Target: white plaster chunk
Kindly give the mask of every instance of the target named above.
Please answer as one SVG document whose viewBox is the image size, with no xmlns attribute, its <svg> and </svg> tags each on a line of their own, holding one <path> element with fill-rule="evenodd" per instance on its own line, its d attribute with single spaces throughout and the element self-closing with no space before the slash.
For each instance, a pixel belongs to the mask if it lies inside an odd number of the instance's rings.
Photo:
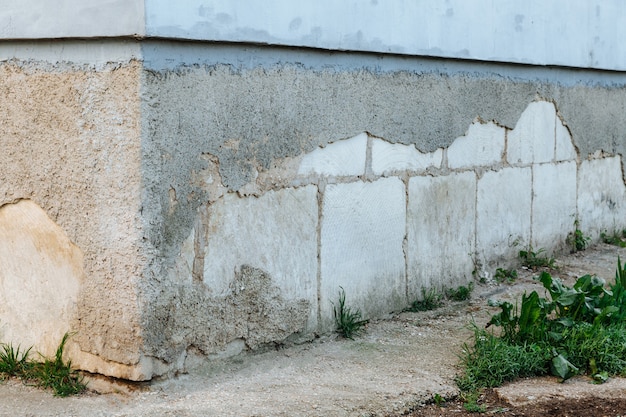
<svg viewBox="0 0 626 417">
<path fill-rule="evenodd" d="M 298 170 L 298 175 L 342 176 L 354 176 L 363 175 L 365 170 L 366 154 L 368 137 L 366 133 L 362 133 L 352 138 L 338 141 L 328 145 L 326 147 L 317 149 L 304 156 Z"/>
<path fill-rule="evenodd" d="M 486 124 L 476 122 L 470 125 L 466 135 L 458 138 L 451 144 L 447 151 L 448 168 L 455 169 L 469 168 L 477 166 L 490 166 L 501 162 L 504 151 L 505 141 L 505 129 L 491 122 Z"/>
<path fill-rule="evenodd" d="M 550 162 L 554 159 L 555 137 L 556 111 L 553 103 L 542 101 L 530 103 L 522 114 L 513 131 L 509 132 L 507 143 L 507 161 L 512 164 L 525 164 Z"/>
<path fill-rule="evenodd" d="M 474 252 L 476 208 L 476 175 L 472 172 L 464 172 L 440 177 L 411 177 L 409 184 L 408 227 L 408 244 L 407 248 L 409 300 L 421 297 L 421 289 L 452 287 L 464 284 L 471 278 L 474 267 L 471 256 Z"/>
<path fill-rule="evenodd" d="M 11 342 L 15 346 L 20 345 L 25 348 L 33 346 L 32 352 L 39 352 L 47 357 L 53 356 L 64 334 L 73 331 L 72 323 L 76 318 L 78 294 L 84 278 L 82 251 L 71 242 L 63 230 L 49 218 L 45 212 L 33 202 L 26 199 L 15 204 L 9 204 L 0 208 L 0 335 L 3 342 Z"/>
<path fill-rule="evenodd" d="M 572 138 L 566 126 L 565 127 L 558 117 L 556 120 L 556 134 L 555 157 L 555 161 L 573 161 L 577 160 L 577 153 L 575 148 L 573 144 Z"/>
<path fill-rule="evenodd" d="M 408 170 L 406 171 L 422 171 L 431 168 L 440 168 L 443 154 L 442 149 L 437 149 L 436 151 L 428 153 L 422 153 L 413 145 L 393 144 L 380 139 L 372 139 L 372 170 L 375 175 L 381 175 L 387 172 Z"/>
<path fill-rule="evenodd" d="M 551 252 L 565 247 L 568 234 L 574 230 L 574 222 L 576 218 L 576 192 L 577 170 L 576 162 L 571 161 L 558 164 L 539 164 L 533 166 L 533 186 L 532 219 L 532 244 L 535 249 L 543 248 Z"/>
<path fill-rule="evenodd" d="M 358 182 L 347 184 L 335 184 L 327 186 L 323 197 L 323 210 L 321 230 L 321 296 L 320 305 L 323 329 L 329 330 L 334 327 L 333 312 L 333 303 L 337 304 L 339 287 L 345 288 L 349 307 L 360 308 L 366 318 L 375 315 L 380 316 L 406 307 L 405 286 L 405 263 L 403 251 L 406 218 L 405 187 L 399 178 L 383 178 L 371 183 Z"/>
<path fill-rule="evenodd" d="M 249 197 L 243 198 L 231 193 L 209 206 L 209 230 L 204 262 L 204 282 L 215 296 L 226 295 L 235 277 L 235 271 L 242 265 L 249 265 L 267 272 L 271 276 L 272 284 L 280 288 L 282 296 L 287 300 L 307 300 L 311 307 L 307 326 L 309 331 L 315 329 L 317 317 L 317 221 L 318 216 L 317 195 L 317 188 L 312 185 L 295 189 L 289 188 L 276 191 L 270 191 L 259 197 Z"/>
<path fill-rule="evenodd" d="M 605 230 L 610 233 L 626 228 L 626 193 L 622 175 L 621 161 L 619 156 L 598 159 L 586 160 L 580 164 L 578 178 L 578 214 L 581 230 L 593 238 L 597 238 Z"/>
<path fill-rule="evenodd" d="M 484 266 L 495 267 L 502 266 L 501 262 L 510 261 L 517 259 L 519 250 L 527 246 L 530 242 L 531 192 L 531 167 L 523 168 L 505 168 L 499 171 L 488 171 L 479 179 L 477 187 L 477 201 L 476 240 L 478 259 Z"/>
</svg>

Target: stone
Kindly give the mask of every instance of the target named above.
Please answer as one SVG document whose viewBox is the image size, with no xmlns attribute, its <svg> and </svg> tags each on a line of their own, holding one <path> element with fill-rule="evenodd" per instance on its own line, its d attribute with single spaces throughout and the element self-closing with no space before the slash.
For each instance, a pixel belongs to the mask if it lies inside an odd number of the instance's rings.
<svg viewBox="0 0 626 417">
<path fill-rule="evenodd" d="M 474 266 L 471 257 L 474 252 L 476 208 L 476 175 L 472 172 L 462 172 L 439 177 L 412 177 L 409 182 L 409 187 L 407 252 L 409 301 L 421 296 L 421 289 L 452 287 L 464 284 L 471 279 Z"/>
<path fill-rule="evenodd" d="M 224 296 L 229 293 L 231 284 L 235 278 L 235 272 L 244 264 L 264 271 L 282 292 L 282 297 L 286 300 L 307 300 L 310 306 L 308 328 L 314 330 L 317 320 L 317 225 L 318 221 L 317 190 L 315 186 L 310 185 L 299 188 L 288 188 L 277 191 L 270 191 L 259 197 L 250 197 L 242 198 L 230 193 L 211 205 L 208 210 L 208 234 L 204 257 L 204 282 L 214 297 Z"/>
<path fill-rule="evenodd" d="M 356 176 L 363 175 L 365 170 L 368 137 L 366 133 L 362 133 L 352 138 L 338 141 L 330 144 L 323 148 L 319 148 L 305 155 L 300 164 L 298 171 L 298 175 L 305 176 L 309 175 L 328 176 Z"/>
<path fill-rule="evenodd" d="M 578 176 L 578 214 L 581 230 L 596 240 L 602 232 L 606 231 L 610 234 L 615 231 L 621 231 L 624 227 L 624 220 L 626 216 L 626 194 L 622 172 L 622 165 L 620 156 L 584 160 L 580 165 Z"/>
<path fill-rule="evenodd" d="M 485 124 L 476 122 L 470 125 L 467 134 L 458 138 L 450 145 L 447 151 L 448 168 L 452 169 L 459 169 L 483 166 L 490 166 L 502 162 L 505 144 L 505 129 L 491 122 Z"/>
<path fill-rule="evenodd" d="M 372 141 L 372 172 L 376 175 L 382 175 L 389 172 L 400 171 L 423 171 L 429 168 L 440 168 L 441 166 L 443 153 L 441 148 L 429 153 L 422 153 L 413 145 L 393 144 L 383 140 L 374 138 Z"/>
<path fill-rule="evenodd" d="M 476 246 L 477 260 L 482 266 L 492 269 L 505 266 L 517 257 L 519 250 L 527 246 L 530 242 L 531 194 L 531 167 L 505 168 L 499 171 L 487 171 L 478 181 L 477 189 Z"/>
<path fill-rule="evenodd" d="M 47 357 L 53 357 L 64 334 L 76 331 L 77 300 L 84 278 L 82 250 L 72 243 L 64 231 L 35 203 L 29 200 L 22 200 L 14 204 L 6 204 L 0 208 L 0 341 L 27 349 L 32 346 L 32 352 L 38 352 Z"/>
<path fill-rule="evenodd" d="M 511 164 L 525 164 L 550 162 L 554 159 L 555 149 L 555 141 L 556 111 L 553 103 L 542 101 L 530 103 L 521 115 L 514 129 L 508 134 L 507 141 L 507 161 Z"/>
<path fill-rule="evenodd" d="M 577 157 L 577 152 L 573 144 L 571 136 L 569 131 L 558 117 L 556 121 L 555 140 L 556 140 L 555 147 L 555 161 L 559 162 L 562 161 L 576 161 Z"/>
<path fill-rule="evenodd" d="M 333 307 L 337 302 L 340 286 L 345 289 L 348 305 L 362 310 L 364 317 L 379 317 L 394 311 L 398 311 L 406 306 L 405 287 L 405 262 L 403 248 L 406 224 L 406 193 L 404 184 L 399 178 L 383 178 L 373 182 L 360 182 L 328 185 L 324 191 L 321 230 L 321 262 L 320 307 L 323 329 L 328 330 L 334 328 Z"/>
<path fill-rule="evenodd" d="M 565 248 L 568 234 L 575 229 L 574 222 L 576 218 L 577 166 L 575 161 L 556 164 L 538 164 L 533 166 L 533 189 L 532 214 L 532 244 L 535 249 L 544 248 L 549 252 Z"/>
</svg>

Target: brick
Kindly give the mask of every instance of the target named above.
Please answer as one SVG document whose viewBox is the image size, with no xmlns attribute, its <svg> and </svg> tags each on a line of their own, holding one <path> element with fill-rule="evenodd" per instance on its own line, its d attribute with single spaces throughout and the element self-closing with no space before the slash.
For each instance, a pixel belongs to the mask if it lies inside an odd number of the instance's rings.
<svg viewBox="0 0 626 417">
<path fill-rule="evenodd" d="M 575 148 L 569 131 L 563 124 L 558 117 L 556 120 L 556 134 L 555 157 L 555 161 L 577 161 L 577 153 Z"/>
</svg>

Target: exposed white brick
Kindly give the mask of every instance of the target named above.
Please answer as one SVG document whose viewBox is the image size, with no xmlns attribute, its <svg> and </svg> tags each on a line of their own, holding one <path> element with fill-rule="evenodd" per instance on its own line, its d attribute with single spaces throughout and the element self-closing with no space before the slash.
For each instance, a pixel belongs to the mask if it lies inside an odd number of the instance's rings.
<svg viewBox="0 0 626 417">
<path fill-rule="evenodd" d="M 576 217 L 576 183 L 577 167 L 576 162 L 571 161 L 558 164 L 538 164 L 533 166 L 533 190 L 534 194 L 532 205 L 532 244 L 534 248 L 544 248 L 550 252 L 565 246 L 568 233 L 572 232 L 574 228 L 574 221 Z"/>
<path fill-rule="evenodd" d="M 512 164 L 520 163 L 525 164 L 551 162 L 554 158 L 556 113 L 553 103 L 542 101 L 530 103 L 522 114 L 513 131 L 509 132 L 507 143 L 507 161 Z"/>
<path fill-rule="evenodd" d="M 440 177 L 411 177 L 409 184 L 408 227 L 408 244 L 407 248 L 409 300 L 420 297 L 422 288 L 438 287 L 437 288 L 458 286 L 467 282 L 471 277 L 474 267 L 471 256 L 474 252 L 476 207 L 476 175 L 472 172 L 464 172 Z"/>
<path fill-rule="evenodd" d="M 386 141 L 379 139 L 372 139 L 372 170 L 374 174 L 381 175 L 386 172 L 403 170 L 414 171 L 422 171 L 428 168 L 440 168 L 442 160 L 443 153 L 442 149 L 437 149 L 436 151 L 428 153 L 423 153 L 416 149 L 415 145 L 392 144 Z"/>
<path fill-rule="evenodd" d="M 315 328 L 317 321 L 317 223 L 318 216 L 317 189 L 314 185 L 295 189 L 289 188 L 276 191 L 270 191 L 260 197 L 251 197 L 241 198 L 234 194 L 228 194 L 209 207 L 209 233 L 204 262 L 204 282 L 215 295 L 225 294 L 234 278 L 236 269 L 245 264 L 264 270 L 271 276 L 274 285 L 280 288 L 285 299 L 290 300 L 304 299 L 310 302 L 311 307 L 308 329 Z"/>
<path fill-rule="evenodd" d="M 298 175 L 342 176 L 354 176 L 363 175 L 365 170 L 366 154 L 368 137 L 366 133 L 362 133 L 352 138 L 338 141 L 321 148 L 316 149 L 303 157 L 298 170 Z"/>
<path fill-rule="evenodd" d="M 499 171 L 486 172 L 478 181 L 477 190 L 477 219 L 476 228 L 478 260 L 489 267 L 501 266 L 501 262 L 510 261 L 517 258 L 519 250 L 530 242 L 531 186 L 531 167 L 522 168 L 506 168 Z"/>
<path fill-rule="evenodd" d="M 556 135 L 555 158 L 556 161 L 576 161 L 577 157 L 577 153 L 575 148 L 573 144 L 571 136 L 568 130 L 563 124 L 558 117 L 556 120 Z"/>
<path fill-rule="evenodd" d="M 491 122 L 486 124 L 478 123 L 471 124 L 466 135 L 458 138 L 450 145 L 447 152 L 448 168 L 455 169 L 468 168 L 478 166 L 489 166 L 501 162 L 503 156 L 505 143 L 505 129 Z"/>
<path fill-rule="evenodd" d="M 359 182 L 353 183 L 328 185 L 323 196 L 323 213 L 321 229 L 321 293 L 320 306 L 324 329 L 329 329 L 334 326 L 333 315 L 333 303 L 337 304 L 339 287 L 345 288 L 349 305 L 362 310 L 364 316 L 380 315 L 403 308 L 406 304 L 405 289 L 405 263 L 403 251 L 403 241 L 405 233 L 406 215 L 405 187 L 403 182 L 397 178 L 384 178 L 370 183 Z"/>
<path fill-rule="evenodd" d="M 619 156 L 606 158 L 586 160 L 580 164 L 578 178 L 578 214 L 581 230 L 595 239 L 605 230 L 611 233 L 617 230 L 621 230 L 626 227 L 626 193 L 622 175 L 621 161 Z"/>
</svg>

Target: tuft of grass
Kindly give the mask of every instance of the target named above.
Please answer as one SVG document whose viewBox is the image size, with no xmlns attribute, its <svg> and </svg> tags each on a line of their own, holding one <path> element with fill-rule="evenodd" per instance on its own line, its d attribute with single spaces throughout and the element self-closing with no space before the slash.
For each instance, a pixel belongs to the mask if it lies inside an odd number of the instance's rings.
<svg viewBox="0 0 626 417">
<path fill-rule="evenodd" d="M 81 393 L 86 389 L 86 385 L 83 381 L 82 376 L 76 371 L 71 369 L 71 361 L 64 362 L 63 358 L 65 346 L 70 336 L 67 332 L 63 337 L 55 353 L 55 357 L 51 359 L 43 357 L 43 362 L 34 361 L 29 359 L 29 354 L 32 348 L 20 352 L 20 347 L 15 348 L 10 344 L 3 344 L 0 353 L 0 377 L 5 378 L 14 377 L 40 387 L 52 389 L 55 396 L 64 397 Z"/>
<path fill-rule="evenodd" d="M 522 265 L 528 268 L 535 270 L 539 268 L 543 268 L 556 269 L 555 263 L 555 259 L 546 255 L 545 254 L 545 249 L 541 248 L 536 251 L 533 250 L 532 246 L 529 246 L 527 250 L 523 250 L 519 251 L 519 256 L 522 262 Z"/>
<path fill-rule="evenodd" d="M 494 276 L 495 281 L 499 283 L 503 283 L 505 282 L 510 284 L 514 282 L 518 277 L 517 271 L 515 269 L 511 269 L 497 268 L 497 269 Z"/>
<path fill-rule="evenodd" d="M 470 299 L 474 286 L 472 281 L 466 286 L 460 286 L 455 289 L 447 289 L 445 292 L 447 298 L 453 301 L 464 301 Z"/>
<path fill-rule="evenodd" d="M 27 370 L 28 364 L 27 359 L 31 349 L 30 347 L 24 351 L 20 352 L 20 348 L 19 344 L 16 349 L 12 344 L 2 344 L 0 352 L 0 377 L 5 378 L 18 376 Z"/>
<path fill-rule="evenodd" d="M 413 301 L 413 302 L 407 311 L 415 312 L 428 311 L 436 309 L 443 305 L 443 295 L 434 288 L 429 289 L 428 291 L 424 288 L 421 289 L 422 295 L 422 299 Z"/>
<path fill-rule="evenodd" d="M 334 308 L 334 315 L 338 333 L 346 338 L 351 339 L 363 333 L 366 325 L 369 321 L 365 319 L 362 319 L 362 312 L 358 309 L 353 309 L 347 306 L 345 302 L 345 290 L 340 286 L 339 297 L 339 305 Z"/>
<path fill-rule="evenodd" d="M 626 247 L 626 229 L 623 229 L 621 232 L 615 231 L 610 235 L 606 230 L 600 235 L 603 242 L 609 244 L 621 247 Z"/>
</svg>

